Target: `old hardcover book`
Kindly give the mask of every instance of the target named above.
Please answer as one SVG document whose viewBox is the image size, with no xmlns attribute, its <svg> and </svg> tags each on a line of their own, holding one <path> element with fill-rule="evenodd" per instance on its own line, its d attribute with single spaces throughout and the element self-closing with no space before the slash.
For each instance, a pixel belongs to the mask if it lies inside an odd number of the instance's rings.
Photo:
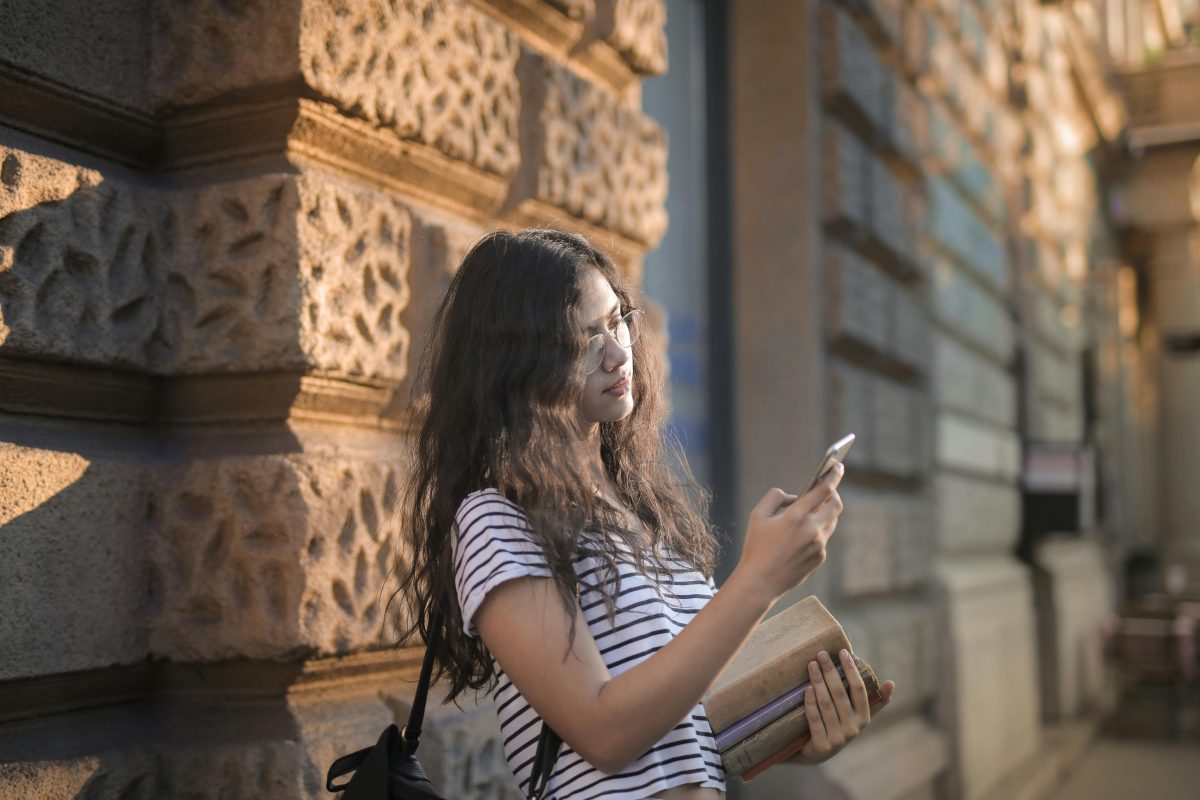
<svg viewBox="0 0 1200 800">
<path fill-rule="evenodd" d="M 809 596 L 760 624 L 752 634 L 744 647 L 702 700 L 713 731 L 719 733 L 795 688 L 807 679 L 807 664 L 823 649 L 837 661 L 837 653 L 843 648 L 852 651 L 849 640 L 841 626 L 815 596 Z"/>
<path fill-rule="evenodd" d="M 765 758 L 759 761 L 740 775 L 741 780 L 745 783 L 750 781 L 767 770 L 802 750 L 811 738 L 810 734 L 805 725 L 805 731 Z M 869 692 L 868 699 L 873 714 L 877 709 L 882 697 L 879 692 Z"/>
</svg>

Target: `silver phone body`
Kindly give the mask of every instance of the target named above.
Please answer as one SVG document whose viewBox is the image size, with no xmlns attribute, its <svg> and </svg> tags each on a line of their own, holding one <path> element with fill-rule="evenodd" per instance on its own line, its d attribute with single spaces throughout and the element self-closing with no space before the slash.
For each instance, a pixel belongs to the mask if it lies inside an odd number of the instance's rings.
<svg viewBox="0 0 1200 800">
<path fill-rule="evenodd" d="M 801 494 L 805 494 L 812 490 L 833 466 L 843 460 L 853 444 L 856 438 L 855 434 L 850 433 L 837 441 L 826 450 L 814 474 L 807 487 Z"/>
</svg>

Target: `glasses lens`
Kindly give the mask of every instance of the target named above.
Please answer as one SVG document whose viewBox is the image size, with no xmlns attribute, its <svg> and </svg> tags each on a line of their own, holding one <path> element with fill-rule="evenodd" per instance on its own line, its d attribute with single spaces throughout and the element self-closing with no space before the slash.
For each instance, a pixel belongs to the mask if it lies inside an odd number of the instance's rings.
<svg viewBox="0 0 1200 800">
<path fill-rule="evenodd" d="M 605 343 L 603 335 L 594 335 L 588 341 L 584 361 L 584 370 L 585 374 L 591 374 L 599 367 L 604 355 L 604 349 Z"/>
<path fill-rule="evenodd" d="M 618 325 L 615 335 L 619 343 L 624 347 L 629 347 L 637 341 L 640 333 L 640 318 L 642 312 L 638 309 L 633 309 L 623 317 Z"/>
</svg>

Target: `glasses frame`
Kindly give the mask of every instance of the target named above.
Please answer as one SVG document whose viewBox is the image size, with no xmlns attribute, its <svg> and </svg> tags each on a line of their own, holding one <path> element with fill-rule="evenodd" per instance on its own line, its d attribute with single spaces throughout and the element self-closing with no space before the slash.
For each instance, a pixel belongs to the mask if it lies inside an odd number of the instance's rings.
<svg viewBox="0 0 1200 800">
<path fill-rule="evenodd" d="M 589 375 L 595 372 L 604 362 L 608 344 L 608 339 L 612 339 L 618 346 L 627 351 L 631 349 L 640 336 L 640 328 L 631 323 L 644 317 L 644 310 L 639 308 L 631 308 L 620 317 L 617 323 L 618 328 L 623 322 L 629 334 L 629 345 L 622 344 L 615 333 L 607 330 L 589 337 L 585 342 L 584 355 L 584 375 Z M 600 359 L 591 369 L 587 369 L 586 363 L 593 342 L 599 339 L 602 342 L 599 349 Z"/>
</svg>

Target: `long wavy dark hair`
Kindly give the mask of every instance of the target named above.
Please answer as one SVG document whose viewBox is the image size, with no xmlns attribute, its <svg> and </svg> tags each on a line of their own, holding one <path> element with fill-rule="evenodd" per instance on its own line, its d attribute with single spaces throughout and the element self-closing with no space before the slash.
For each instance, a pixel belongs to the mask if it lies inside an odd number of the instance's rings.
<svg viewBox="0 0 1200 800">
<path fill-rule="evenodd" d="M 492 690 L 497 676 L 482 640 L 466 636 L 456 595 L 452 547 L 456 510 L 470 492 L 493 487 L 527 514 L 534 538 L 540 543 L 564 605 L 573 616 L 576 587 L 573 559 L 585 552 L 602 560 L 594 581 L 612 615 L 619 584 L 618 561 L 632 559 L 639 570 L 662 574 L 664 550 L 710 577 L 716 558 L 716 541 L 706 522 L 708 496 L 694 481 L 678 448 L 663 437 L 666 417 L 661 360 L 650 336 L 642 336 L 633 344 L 634 408 L 623 420 L 600 423 L 601 461 L 625 505 L 640 519 L 646 533 L 631 531 L 621 513 L 595 495 L 595 479 L 581 455 L 578 411 L 583 385 L 580 364 L 587 336 L 577 312 L 585 270 L 596 269 L 608 281 L 625 311 L 634 307 L 632 290 L 609 257 L 580 236 L 550 229 L 486 234 L 465 256 L 434 319 L 416 382 L 418 425 L 413 464 L 401 509 L 413 549 L 398 591 L 410 612 L 394 622 L 401 642 L 416 634 L 429 643 L 436 610 L 442 610 L 435 677 L 447 679 L 449 702 L 468 688 Z M 682 470 L 672 469 L 668 449 L 675 449 Z"/>
</svg>

